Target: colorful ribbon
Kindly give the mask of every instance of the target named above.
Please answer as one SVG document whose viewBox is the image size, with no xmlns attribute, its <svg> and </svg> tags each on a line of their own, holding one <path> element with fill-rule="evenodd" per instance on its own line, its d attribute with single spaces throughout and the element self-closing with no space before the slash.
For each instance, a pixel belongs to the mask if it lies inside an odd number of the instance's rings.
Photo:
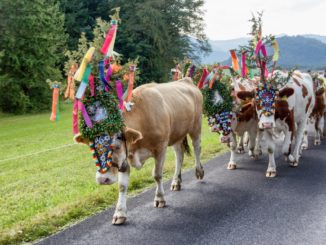
<svg viewBox="0 0 326 245">
<path fill-rule="evenodd" d="M 59 95 L 59 86 L 55 86 L 53 87 L 53 91 L 52 108 L 52 112 L 50 118 L 51 121 L 58 121 L 59 119 L 59 99 L 58 101 Z"/>
<path fill-rule="evenodd" d="M 106 36 L 105 40 L 101 49 L 102 54 L 103 54 L 107 57 L 111 57 L 113 54 L 113 49 L 115 42 L 117 30 L 117 21 L 115 20 L 111 20 L 111 27 L 108 32 Z"/>
<path fill-rule="evenodd" d="M 91 67 L 88 63 L 86 67 L 86 68 L 83 74 L 82 81 L 77 91 L 76 97 L 77 99 L 81 99 L 83 96 L 88 85 L 89 79 L 89 77 L 91 73 Z"/>
<path fill-rule="evenodd" d="M 112 76 L 112 71 L 113 71 L 110 63 L 109 66 L 107 70 L 106 77 L 105 78 L 109 85 L 111 74 Z"/>
<path fill-rule="evenodd" d="M 180 74 L 181 72 L 179 68 L 179 64 L 177 64 L 175 70 L 175 72 L 173 76 L 173 80 L 176 81 L 180 79 Z"/>
<path fill-rule="evenodd" d="M 78 81 L 82 81 L 84 74 L 86 70 L 87 66 L 90 62 L 92 59 L 93 55 L 95 51 L 95 48 L 93 47 L 89 48 L 89 49 L 85 55 L 79 68 L 75 74 L 74 79 Z M 88 77 L 87 78 L 88 80 Z"/>
<path fill-rule="evenodd" d="M 122 85 L 120 80 L 117 80 L 116 83 L 116 90 L 119 101 L 119 106 L 120 110 L 123 110 L 123 90 Z"/>
<path fill-rule="evenodd" d="M 95 88 L 94 81 L 94 77 L 91 73 L 89 77 L 89 81 L 91 96 L 94 97 L 95 95 Z"/>
<path fill-rule="evenodd" d="M 75 73 L 77 70 L 78 66 L 77 64 L 73 64 L 70 68 L 68 73 L 67 80 L 67 87 L 64 95 L 66 99 L 68 98 L 73 101 L 75 97 L 75 88 L 74 79 L 73 77 Z"/>
<path fill-rule="evenodd" d="M 204 82 L 207 77 L 209 73 L 207 69 L 205 68 L 204 68 L 200 79 L 197 85 L 198 88 L 200 89 L 204 88 L 203 87 Z"/>
<path fill-rule="evenodd" d="M 136 67 L 137 66 L 133 65 L 129 67 L 130 69 L 129 80 L 127 92 L 125 100 L 127 102 L 131 101 L 132 97 L 132 94 L 134 82 L 134 74 Z"/>
<path fill-rule="evenodd" d="M 216 79 L 219 74 L 218 75 L 218 71 L 217 71 L 210 80 L 209 84 L 209 88 L 212 89 L 213 85 L 213 83 L 214 83 Z"/>
<path fill-rule="evenodd" d="M 72 120 L 73 128 L 73 134 L 75 135 L 79 133 L 78 126 L 78 100 L 75 100 L 73 106 Z"/>
<path fill-rule="evenodd" d="M 237 72 L 239 70 L 239 66 L 237 58 L 235 51 L 236 50 L 230 50 L 231 57 L 233 70 Z"/>
<path fill-rule="evenodd" d="M 278 42 L 275 40 L 274 40 L 272 45 L 274 50 L 274 52 L 272 60 L 273 61 L 275 62 L 279 60 L 279 54 L 280 52 Z"/>
<path fill-rule="evenodd" d="M 193 64 L 190 68 L 187 76 L 192 78 L 196 68 L 195 64 L 194 66 Z"/>
<path fill-rule="evenodd" d="M 85 123 L 88 126 L 86 127 L 92 128 L 93 126 L 93 125 L 84 105 L 80 100 L 76 100 L 78 101 L 78 108 L 81 112 L 83 116 Z"/>
<path fill-rule="evenodd" d="M 255 55 L 259 55 L 258 54 L 260 50 L 262 45 L 263 45 L 262 40 L 259 40 L 256 46 L 255 51 Z"/>
<path fill-rule="evenodd" d="M 241 65 L 242 71 L 242 77 L 246 77 L 246 72 L 247 71 L 246 67 L 247 69 L 246 64 L 246 54 L 244 51 L 242 54 L 242 67 Z"/>
<path fill-rule="evenodd" d="M 107 78 L 106 80 L 105 70 L 104 72 L 105 64 L 104 60 L 100 60 L 102 61 L 99 61 L 99 68 L 100 78 L 103 84 L 106 91 L 109 89 L 112 90 L 112 88 L 109 84 Z M 112 69 L 110 70 L 111 72 L 112 74 Z M 108 77 L 110 78 L 110 73 Z"/>
</svg>

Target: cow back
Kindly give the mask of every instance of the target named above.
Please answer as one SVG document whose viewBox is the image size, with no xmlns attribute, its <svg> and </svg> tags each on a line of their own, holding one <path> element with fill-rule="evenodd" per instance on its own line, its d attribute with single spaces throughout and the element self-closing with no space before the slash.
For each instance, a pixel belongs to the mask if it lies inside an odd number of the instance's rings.
<svg viewBox="0 0 326 245">
<path fill-rule="evenodd" d="M 203 100 L 200 90 L 193 84 L 191 79 L 186 78 L 181 80 L 162 84 L 157 84 L 153 83 L 140 86 L 133 91 L 133 97 L 132 101 L 134 104 L 131 111 L 123 113 L 126 126 L 140 131 L 143 135 L 143 139 L 139 141 L 140 147 L 144 147 L 148 149 L 153 149 L 166 145 L 171 145 L 183 139 L 187 134 L 200 129 L 201 125 L 202 104 Z"/>
</svg>

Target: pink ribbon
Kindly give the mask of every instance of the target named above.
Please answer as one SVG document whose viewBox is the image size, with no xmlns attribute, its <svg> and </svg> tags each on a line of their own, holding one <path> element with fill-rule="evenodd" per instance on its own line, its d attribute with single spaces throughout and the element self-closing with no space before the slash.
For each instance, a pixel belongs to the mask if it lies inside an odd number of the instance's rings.
<svg viewBox="0 0 326 245">
<path fill-rule="evenodd" d="M 242 53 L 242 77 L 245 77 L 246 75 L 246 53 Z"/>
<path fill-rule="evenodd" d="M 259 40 L 256 46 L 255 53 L 255 55 L 258 55 L 259 52 L 263 43 L 262 44 L 262 40 Z"/>
<path fill-rule="evenodd" d="M 116 90 L 119 101 L 119 106 L 120 110 L 123 110 L 123 90 L 122 85 L 120 80 L 117 80 L 116 83 Z"/>
<path fill-rule="evenodd" d="M 78 126 L 78 100 L 76 99 L 75 98 L 73 106 L 72 120 L 73 126 L 72 124 L 73 128 L 73 134 L 75 135 L 79 133 Z"/>
<path fill-rule="evenodd" d="M 261 50 L 264 57 L 267 57 L 267 53 L 265 45 L 262 44 L 261 46 Z"/>
<path fill-rule="evenodd" d="M 110 77 L 112 74 L 112 67 L 113 66 L 109 65 L 106 75 L 105 80 L 106 78 L 107 83 L 111 82 L 110 81 Z"/>
<path fill-rule="evenodd" d="M 109 30 L 106 36 L 106 38 L 101 49 L 102 54 L 106 55 L 111 42 L 112 42 L 113 37 L 117 27 L 117 25 L 113 24 L 111 28 Z"/>
<path fill-rule="evenodd" d="M 204 84 L 205 79 L 206 79 L 209 74 L 209 71 L 205 68 L 204 67 L 202 75 L 197 85 L 198 88 L 201 89 L 202 89 L 202 88 Z"/>
<path fill-rule="evenodd" d="M 93 126 L 88 114 L 83 103 L 82 102 L 78 100 L 78 108 L 81 112 L 83 116 L 85 122 L 87 126 L 87 127 L 92 128 Z"/>
<path fill-rule="evenodd" d="M 91 74 L 89 77 L 89 83 L 91 95 L 92 97 L 95 96 L 95 92 L 94 81 L 94 76 Z"/>
</svg>

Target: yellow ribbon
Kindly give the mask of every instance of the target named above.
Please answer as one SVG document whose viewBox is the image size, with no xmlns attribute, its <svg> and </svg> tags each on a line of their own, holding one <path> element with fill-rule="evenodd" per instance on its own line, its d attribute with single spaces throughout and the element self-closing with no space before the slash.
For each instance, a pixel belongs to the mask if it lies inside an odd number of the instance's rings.
<svg viewBox="0 0 326 245">
<path fill-rule="evenodd" d="M 87 65 L 92 59 L 93 55 L 95 51 L 95 47 L 90 47 L 86 54 L 85 55 L 79 68 L 76 73 L 74 77 L 74 79 L 78 81 L 82 81 L 83 76 Z"/>
<path fill-rule="evenodd" d="M 272 60 L 275 62 L 276 61 L 278 61 L 279 57 L 280 49 L 279 51 L 279 46 L 276 40 L 274 40 L 272 45 L 273 45 L 274 52 Z"/>
</svg>

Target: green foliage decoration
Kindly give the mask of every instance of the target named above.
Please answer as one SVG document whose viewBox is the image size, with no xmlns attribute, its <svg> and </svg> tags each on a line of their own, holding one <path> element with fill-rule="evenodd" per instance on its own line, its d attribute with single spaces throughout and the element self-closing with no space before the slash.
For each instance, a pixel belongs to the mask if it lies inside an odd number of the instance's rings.
<svg viewBox="0 0 326 245">
<path fill-rule="evenodd" d="M 118 101 L 115 95 L 111 92 L 106 92 L 103 87 L 99 84 L 97 84 L 97 87 L 101 87 L 95 92 L 98 94 L 94 97 L 91 96 L 89 90 L 83 100 L 83 102 L 90 117 L 91 117 L 96 113 L 92 112 L 91 107 L 95 107 L 94 104 L 99 102 L 102 107 L 105 108 L 107 117 L 103 120 L 98 122 L 91 121 L 93 122 L 93 127 L 91 128 L 87 126 L 80 112 L 79 117 L 79 127 L 81 132 L 83 136 L 89 139 L 93 140 L 95 136 L 102 135 L 100 134 L 106 133 L 112 136 L 113 135 L 118 132 L 121 131 L 124 126 L 122 115 L 118 107 Z"/>
<path fill-rule="evenodd" d="M 232 92 L 231 81 L 231 77 L 226 75 L 227 76 L 222 76 L 222 77 L 219 81 L 218 77 L 213 84 L 212 89 L 208 87 L 204 88 L 202 91 L 204 99 L 203 106 L 204 110 L 204 114 L 209 117 L 222 112 L 228 112 L 232 111 L 233 107 L 233 98 L 231 94 Z M 218 103 L 214 103 L 214 94 L 217 91 L 221 97 L 222 97 L 223 101 Z"/>
</svg>

